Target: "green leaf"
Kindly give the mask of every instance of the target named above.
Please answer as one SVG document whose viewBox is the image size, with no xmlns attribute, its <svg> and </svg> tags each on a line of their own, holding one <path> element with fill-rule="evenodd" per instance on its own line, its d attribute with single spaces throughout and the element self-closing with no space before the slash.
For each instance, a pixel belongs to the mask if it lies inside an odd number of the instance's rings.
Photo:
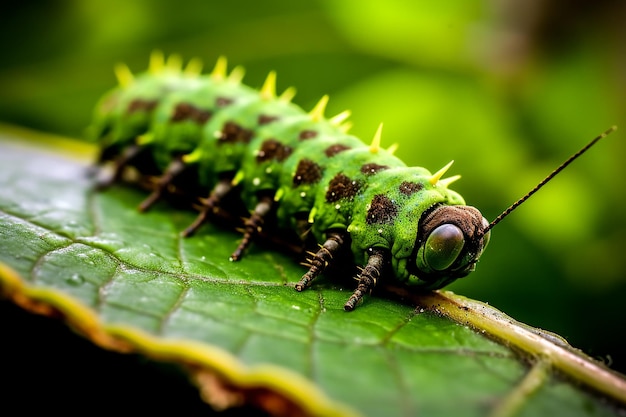
<svg viewBox="0 0 626 417">
<path fill-rule="evenodd" d="M 135 351 L 153 359 L 183 365 L 211 403 L 225 408 L 244 402 L 258 406 L 273 415 L 378 416 L 466 416 L 553 415 L 555 410 L 566 416 L 616 415 L 626 402 L 626 380 L 571 347 L 558 336 L 523 325 L 487 305 L 445 291 L 419 295 L 388 282 L 351 314 L 342 309 L 352 287 L 325 279 L 299 294 L 293 288 L 303 271 L 295 258 L 258 243 L 240 263 L 227 261 L 239 238 L 232 230 L 209 224 L 193 237 L 184 240 L 178 233 L 194 219 L 194 212 L 161 203 L 144 215 L 135 209 L 146 193 L 126 186 L 116 186 L 105 192 L 95 192 L 87 173 L 91 148 L 85 147 L 76 159 L 78 145 L 68 148 L 45 136 L 47 143 L 24 146 L 25 132 L 4 130 L 0 144 L 0 288 L 7 297 L 27 309 L 50 315 L 60 315 L 77 331 L 100 346 L 120 351 Z"/>
</svg>

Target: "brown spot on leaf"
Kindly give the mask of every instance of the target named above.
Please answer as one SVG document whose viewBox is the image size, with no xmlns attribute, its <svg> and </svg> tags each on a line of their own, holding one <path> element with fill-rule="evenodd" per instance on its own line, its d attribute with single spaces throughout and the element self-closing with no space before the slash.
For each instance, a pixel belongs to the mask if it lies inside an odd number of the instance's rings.
<svg viewBox="0 0 626 417">
<path fill-rule="evenodd" d="M 321 166 L 314 162 L 308 159 L 303 159 L 299 161 L 293 180 L 293 185 L 298 186 L 302 184 L 314 184 L 320 181 L 322 176 L 322 170 Z"/>
<path fill-rule="evenodd" d="M 273 160 L 282 161 L 288 157 L 292 152 L 292 148 L 284 145 L 280 142 L 274 139 L 266 139 L 262 144 L 260 149 L 258 150 L 256 158 L 257 163 L 266 162 L 264 161 Z"/>
<path fill-rule="evenodd" d="M 399 187 L 399 191 L 403 194 L 409 196 L 419 191 L 423 188 L 423 184 L 405 181 L 401 183 Z"/>
<path fill-rule="evenodd" d="M 222 130 L 222 134 L 219 138 L 219 143 L 249 143 L 251 139 L 252 135 L 252 130 L 242 128 L 241 126 L 233 122 L 226 122 Z"/>
<path fill-rule="evenodd" d="M 335 202 L 341 199 L 350 199 L 357 195 L 361 188 L 361 183 L 357 181 L 353 180 L 341 173 L 339 173 L 330 181 L 328 190 L 326 194 L 326 201 L 330 203 Z"/>
<path fill-rule="evenodd" d="M 393 222 L 398 213 L 398 209 L 395 203 L 386 196 L 380 194 L 375 196 L 368 211 L 366 220 L 367 224 L 388 224 Z"/>
<path fill-rule="evenodd" d="M 325 149 L 324 153 L 329 157 L 335 156 L 337 154 L 346 150 L 351 149 L 350 147 L 345 145 L 339 144 L 334 144 Z"/>
<path fill-rule="evenodd" d="M 379 165 L 374 163 L 370 163 L 368 164 L 364 164 L 361 168 L 361 172 L 366 175 L 369 176 L 373 175 L 379 172 L 380 171 L 388 169 L 390 167 L 383 165 Z"/>
</svg>

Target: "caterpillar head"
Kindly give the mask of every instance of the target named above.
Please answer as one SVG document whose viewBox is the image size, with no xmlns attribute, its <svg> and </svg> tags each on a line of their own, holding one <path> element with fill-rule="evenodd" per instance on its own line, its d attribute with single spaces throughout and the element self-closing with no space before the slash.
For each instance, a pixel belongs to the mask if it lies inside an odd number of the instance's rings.
<svg viewBox="0 0 626 417">
<path fill-rule="evenodd" d="M 419 220 L 418 233 L 413 250 L 406 263 L 406 272 L 418 278 L 419 285 L 425 288 L 432 289 L 440 288 L 459 278 L 464 277 L 474 270 L 475 266 L 483 251 L 489 242 L 490 232 L 484 233 L 489 223 L 475 207 L 462 205 L 436 205 L 423 214 Z"/>
<path fill-rule="evenodd" d="M 490 223 L 474 207 L 464 206 L 461 198 L 458 205 L 434 205 L 421 216 L 419 223 L 416 244 L 407 262 L 392 262 L 398 276 L 418 276 L 418 284 L 425 288 L 436 289 L 444 286 L 458 278 L 465 276 L 474 270 L 475 265 L 489 241 L 490 230 L 552 179 L 573 161 L 584 153 L 600 140 L 617 129 L 613 126 L 596 137 L 567 159 L 526 194 L 507 208 Z M 433 175 L 429 181 L 434 185 L 440 181 L 441 171 L 445 172 L 447 166 L 439 172 Z M 450 190 L 449 195 L 454 197 L 455 193 Z M 449 179 L 444 185 L 450 184 Z"/>
<path fill-rule="evenodd" d="M 412 286 L 427 289 L 438 289 L 473 271 L 489 240 L 488 222 L 476 208 L 466 205 L 463 197 L 447 187 L 459 176 L 441 179 L 442 172 L 432 174 L 423 168 L 413 167 L 404 167 L 380 171 L 360 198 L 355 199 L 354 215 L 347 230 L 352 238 L 352 250 L 358 263 L 366 260 L 358 258 L 359 254 L 366 253 L 371 249 L 378 248 L 389 251 L 392 271 L 395 278 Z"/>
</svg>

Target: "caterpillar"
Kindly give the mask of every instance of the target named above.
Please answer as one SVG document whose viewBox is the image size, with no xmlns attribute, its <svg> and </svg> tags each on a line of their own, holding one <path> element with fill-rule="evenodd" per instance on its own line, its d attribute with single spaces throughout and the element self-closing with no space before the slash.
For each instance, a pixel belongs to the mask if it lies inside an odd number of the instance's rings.
<svg viewBox="0 0 626 417">
<path fill-rule="evenodd" d="M 297 291 L 303 291 L 332 265 L 350 261 L 359 267 L 356 287 L 345 303 L 344 310 L 351 311 L 375 288 L 379 280 L 392 280 L 425 290 L 439 289 L 473 271 L 490 239 L 491 228 L 595 142 L 615 128 L 609 129 L 568 160 L 534 189 L 490 223 L 475 207 L 466 205 L 462 196 L 448 187 L 461 176 L 444 177 L 452 162 L 433 173 L 422 167 L 409 167 L 394 155 L 395 147 L 381 148 L 382 123 L 368 146 L 348 132 L 350 111 L 345 111 L 331 118 L 324 115 L 329 96 L 323 96 L 311 111 L 306 112 L 292 102 L 296 90 L 289 88 L 277 96 L 275 72 L 270 72 L 259 91 L 241 83 L 245 71 L 239 66 L 228 72 L 226 58 L 220 57 L 211 73 L 203 75 L 200 61 L 192 58 L 183 69 L 181 57 L 156 51 L 151 54 L 148 71 L 135 75 L 122 63 L 114 68 L 120 85 L 104 95 L 96 106 L 88 136 L 100 144 L 100 153 L 95 165 L 99 172 L 112 163 L 112 172 L 97 182 L 102 189 L 120 180 L 130 166 L 143 175 L 156 178 L 151 194 L 137 207 L 145 212 L 176 186 L 199 198 L 199 213 L 194 222 L 181 233 L 190 237 L 233 195 L 250 214 L 243 223 L 243 237 L 229 259 L 239 261 L 270 219 L 280 230 L 291 230 L 303 240 L 312 239 L 319 246 L 302 262 L 308 269 L 294 286 Z"/>
</svg>

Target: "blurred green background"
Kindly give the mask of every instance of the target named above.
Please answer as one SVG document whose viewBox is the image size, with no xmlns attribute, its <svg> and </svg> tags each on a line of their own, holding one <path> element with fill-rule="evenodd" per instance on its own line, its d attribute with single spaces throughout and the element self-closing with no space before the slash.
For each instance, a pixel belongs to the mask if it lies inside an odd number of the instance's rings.
<svg viewBox="0 0 626 417">
<path fill-rule="evenodd" d="M 354 134 L 368 141 L 380 122 L 384 122 L 383 145 L 400 144 L 398 155 L 411 165 L 419 165 L 435 171 L 454 158 L 456 162 L 449 173 L 464 175 L 453 187 L 491 220 L 589 140 L 615 123 L 621 127 L 498 226 L 475 273 L 449 287 L 455 292 L 490 303 L 518 320 L 561 334 L 574 346 L 626 373 L 626 193 L 624 189 L 626 142 L 626 3 L 613 1 L 501 0 L 450 0 L 439 2 L 420 0 L 318 0 L 305 2 L 232 0 L 228 2 L 145 0 L 56 0 L 23 1 L 9 0 L 0 5 L 0 121 L 81 139 L 97 98 L 116 83 L 112 69 L 115 62 L 125 61 L 134 72 L 144 70 L 152 49 L 203 59 L 209 68 L 220 54 L 227 55 L 231 64 L 246 66 L 245 82 L 258 88 L 269 70 L 277 69 L 279 90 L 294 85 L 299 91 L 294 101 L 309 110 L 323 94 L 330 94 L 329 115 L 351 108 Z"/>
</svg>

